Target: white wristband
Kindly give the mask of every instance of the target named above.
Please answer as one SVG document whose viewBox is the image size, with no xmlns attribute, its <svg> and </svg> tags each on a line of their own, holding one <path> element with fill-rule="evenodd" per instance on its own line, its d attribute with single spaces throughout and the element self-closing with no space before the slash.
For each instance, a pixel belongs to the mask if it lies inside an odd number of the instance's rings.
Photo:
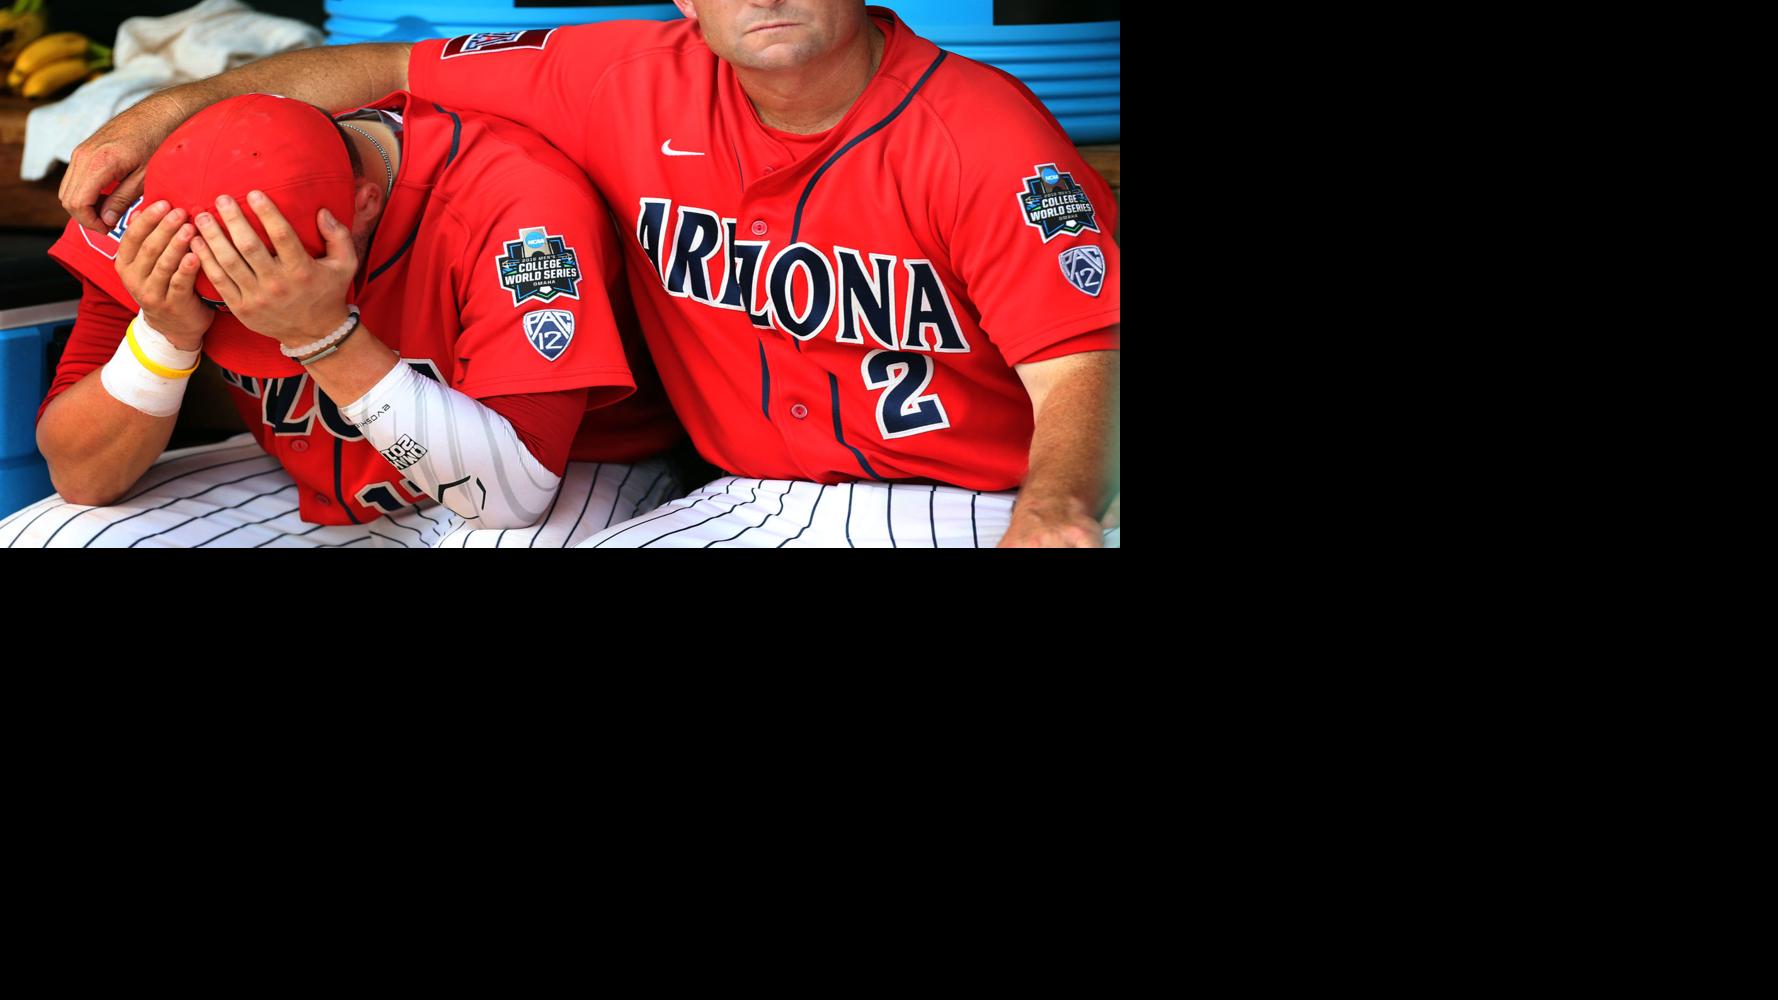
<svg viewBox="0 0 1778 1000">
<path fill-rule="evenodd" d="M 169 378 L 149 371 L 134 354 L 127 331 L 111 360 L 100 370 L 101 384 L 112 397 L 150 416 L 163 417 L 176 414 L 179 410 L 189 377 Z M 144 317 L 139 314 L 134 323 L 135 343 L 151 361 L 168 369 L 181 370 L 195 367 L 202 351 L 182 351 L 148 325 Z"/>
</svg>

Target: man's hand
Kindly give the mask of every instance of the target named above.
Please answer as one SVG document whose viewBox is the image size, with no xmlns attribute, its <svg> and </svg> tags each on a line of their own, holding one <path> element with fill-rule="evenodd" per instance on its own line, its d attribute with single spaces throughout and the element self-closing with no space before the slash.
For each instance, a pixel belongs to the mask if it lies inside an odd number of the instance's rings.
<svg viewBox="0 0 1778 1000">
<path fill-rule="evenodd" d="M 257 190 L 249 192 L 249 203 L 272 242 L 276 256 L 265 247 L 234 200 L 224 195 L 215 203 L 226 232 L 211 213 L 200 213 L 196 221 L 200 234 L 191 245 L 206 273 L 233 314 L 248 328 L 293 348 L 322 338 L 348 318 L 346 299 L 359 264 L 349 230 L 325 209 L 318 210 L 319 229 L 325 242 L 324 257 L 310 257 L 293 230 L 269 198 Z"/>
<path fill-rule="evenodd" d="M 1016 503 L 1008 530 L 997 547 L 1103 548 L 1103 527 L 1100 518 L 1093 515 L 1085 503 L 1062 498 L 1047 502 L 1041 499 L 1031 500 L 1022 494 Z"/>
<path fill-rule="evenodd" d="M 171 208 L 164 199 L 134 215 L 117 252 L 114 265 L 127 291 L 140 308 L 148 325 L 182 351 L 200 350 L 205 335 L 214 318 L 214 311 L 197 297 L 194 289 L 199 260 L 188 251 L 195 232 L 182 209 Z"/>
<path fill-rule="evenodd" d="M 62 207 L 83 227 L 100 232 L 108 231 L 142 192 L 145 165 L 155 149 L 186 117 L 164 93 L 148 97 L 108 122 L 75 148 L 58 190 Z M 99 192 L 115 180 L 120 183 L 99 203 Z"/>
</svg>

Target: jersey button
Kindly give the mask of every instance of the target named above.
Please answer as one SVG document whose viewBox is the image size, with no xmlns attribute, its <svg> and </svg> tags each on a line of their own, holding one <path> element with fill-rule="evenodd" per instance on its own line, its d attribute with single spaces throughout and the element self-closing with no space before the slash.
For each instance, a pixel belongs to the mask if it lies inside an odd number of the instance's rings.
<svg viewBox="0 0 1778 1000">
<path fill-rule="evenodd" d="M 309 450 L 309 442 L 305 440 L 299 439 L 291 442 L 289 446 L 291 450 L 296 453 L 303 453 Z"/>
<path fill-rule="evenodd" d="M 790 407 L 790 412 L 793 417 L 799 420 L 805 419 L 809 412 L 807 407 L 801 403 L 797 403 Z"/>
<path fill-rule="evenodd" d="M 331 505 L 332 499 L 324 493 L 317 491 L 313 493 L 313 499 L 318 503 L 322 505 Z"/>
<path fill-rule="evenodd" d="M 755 220 L 751 226 L 751 232 L 757 236 L 764 236 L 767 232 L 767 224 L 762 220 Z"/>
</svg>

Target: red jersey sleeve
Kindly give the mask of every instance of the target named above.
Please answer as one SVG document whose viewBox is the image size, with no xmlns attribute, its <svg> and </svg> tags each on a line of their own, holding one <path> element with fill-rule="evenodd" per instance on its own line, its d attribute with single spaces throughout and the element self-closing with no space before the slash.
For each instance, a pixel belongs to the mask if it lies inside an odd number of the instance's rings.
<svg viewBox="0 0 1778 1000">
<path fill-rule="evenodd" d="M 1118 210 L 1106 181 L 1085 162 L 1054 119 L 1019 81 L 994 68 L 978 65 L 968 66 L 974 88 L 993 97 L 991 115 L 977 107 L 968 129 L 950 129 L 959 160 L 955 220 L 949 241 L 955 272 L 963 279 L 981 326 L 1011 366 L 1061 343 L 1120 323 L 1121 285 L 1118 247 L 1113 238 Z"/>
<path fill-rule="evenodd" d="M 519 156 L 513 169 L 489 171 L 472 186 L 475 211 L 471 217 L 458 202 L 451 207 L 469 233 L 457 275 L 460 330 L 455 348 L 460 368 L 456 388 L 473 397 L 590 389 L 588 406 L 604 406 L 628 396 L 635 388 L 606 289 L 621 262 L 614 232 L 603 202 L 576 168 L 562 160 L 550 167 Z"/>
<path fill-rule="evenodd" d="M 614 62 L 666 42 L 662 21 L 621 21 L 521 31 L 489 32 L 416 42 L 411 51 L 408 70 L 409 90 L 445 105 L 494 114 L 529 126 L 571 157 L 580 157 L 587 148 L 591 123 L 586 108 L 602 76 Z"/>
<path fill-rule="evenodd" d="M 37 412 L 38 422 L 51 401 L 62 392 L 111 360 L 137 310 L 120 303 L 90 279 L 76 271 L 83 287 L 74 327 L 60 357 L 54 379 Z"/>
</svg>

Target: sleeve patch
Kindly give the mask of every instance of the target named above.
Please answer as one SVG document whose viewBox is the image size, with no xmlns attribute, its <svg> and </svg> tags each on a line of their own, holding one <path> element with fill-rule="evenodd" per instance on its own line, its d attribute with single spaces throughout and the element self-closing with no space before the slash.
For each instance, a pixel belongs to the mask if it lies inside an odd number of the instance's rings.
<svg viewBox="0 0 1778 1000">
<path fill-rule="evenodd" d="M 1077 235 L 1084 231 L 1100 232 L 1093 207 L 1086 193 L 1068 172 L 1059 171 L 1055 163 L 1034 166 L 1035 175 L 1023 179 L 1024 187 L 1015 194 L 1026 223 L 1039 230 L 1045 243 L 1059 235 Z"/>
<path fill-rule="evenodd" d="M 545 309 L 524 313 L 523 322 L 526 336 L 530 344 L 547 361 L 554 362 L 565 352 L 574 334 L 574 315 L 567 310 Z"/>
<path fill-rule="evenodd" d="M 1080 291 L 1096 298 L 1101 291 L 1106 272 L 1105 258 L 1100 247 L 1095 244 L 1067 249 L 1059 255 L 1058 260 L 1064 275 L 1070 283 Z"/>
<path fill-rule="evenodd" d="M 441 49 L 440 58 L 444 59 L 517 49 L 543 49 L 554 28 L 473 33 L 449 39 Z"/>
<path fill-rule="evenodd" d="M 564 238 L 547 234 L 545 227 L 520 229 L 518 240 L 504 243 L 496 261 L 502 287 L 512 294 L 515 307 L 532 298 L 545 302 L 560 296 L 578 299 L 577 284 L 581 276 L 574 248 L 566 246 Z"/>
</svg>

